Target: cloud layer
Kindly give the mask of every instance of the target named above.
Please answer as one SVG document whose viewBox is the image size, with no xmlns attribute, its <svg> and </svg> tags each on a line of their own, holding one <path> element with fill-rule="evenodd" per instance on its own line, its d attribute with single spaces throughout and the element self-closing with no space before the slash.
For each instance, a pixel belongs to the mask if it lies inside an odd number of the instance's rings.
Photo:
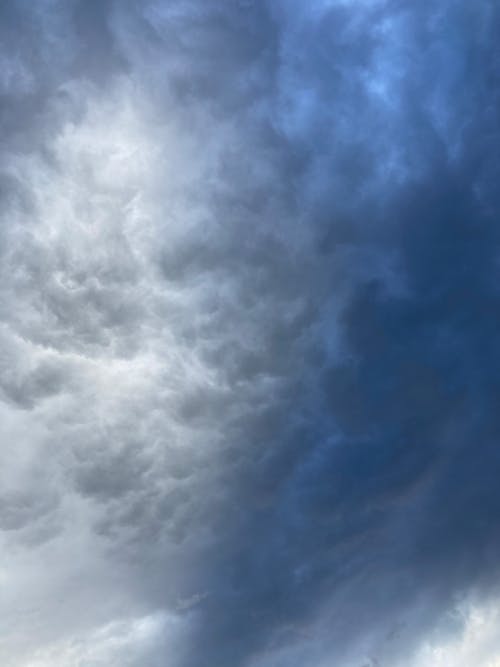
<svg viewBox="0 0 500 667">
<path fill-rule="evenodd" d="M 498 229 L 499 61 L 496 39 L 500 12 L 492 1 L 317 0 L 313 3 L 192 0 L 11 2 L 0 8 L 0 196 L 0 419 L 2 434 L 0 477 L 0 659 L 8 667 L 214 667 L 292 667 L 296 665 L 362 667 L 496 665 L 499 650 L 493 633 L 497 611 L 500 496 L 498 434 L 499 233 Z"/>
</svg>

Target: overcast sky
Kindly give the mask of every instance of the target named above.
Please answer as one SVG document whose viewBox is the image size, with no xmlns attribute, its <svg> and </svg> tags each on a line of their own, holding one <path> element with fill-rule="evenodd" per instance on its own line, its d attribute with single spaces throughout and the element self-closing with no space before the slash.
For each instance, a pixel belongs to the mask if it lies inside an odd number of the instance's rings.
<svg viewBox="0 0 500 667">
<path fill-rule="evenodd" d="M 0 660 L 4 667 L 500 667 L 500 4 L 486 0 L 1 0 L 0 19 Z"/>
</svg>

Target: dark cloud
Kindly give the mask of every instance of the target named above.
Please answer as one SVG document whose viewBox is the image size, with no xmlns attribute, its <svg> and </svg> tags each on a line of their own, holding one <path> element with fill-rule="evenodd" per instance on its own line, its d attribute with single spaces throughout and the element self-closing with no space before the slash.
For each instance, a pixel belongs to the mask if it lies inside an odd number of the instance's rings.
<svg viewBox="0 0 500 667">
<path fill-rule="evenodd" d="M 377 58 L 377 28 L 354 20 L 356 11 L 349 6 L 332 12 L 311 38 L 312 48 L 294 53 L 301 76 L 320 100 L 305 121 L 312 134 L 310 165 L 320 160 L 324 169 L 314 173 L 323 185 L 314 208 L 333 264 L 346 242 L 358 247 L 365 245 L 398 257 L 400 288 L 347 267 L 362 282 L 351 291 L 340 321 L 347 357 L 328 367 L 317 367 L 310 383 L 291 402 L 266 439 L 266 453 L 260 456 L 258 440 L 252 442 L 254 460 L 246 462 L 230 495 L 235 506 L 235 525 L 229 532 L 227 521 L 209 574 L 214 594 L 203 603 L 200 620 L 201 634 L 186 664 L 243 664 L 275 641 L 291 642 L 285 630 L 291 624 L 307 624 L 322 605 L 335 609 L 337 591 L 352 588 L 352 600 L 342 606 L 341 619 L 330 630 L 340 652 L 345 641 L 364 634 L 380 615 L 388 626 L 421 595 L 429 591 L 428 624 L 452 602 L 452 597 L 486 580 L 488 586 L 498 578 L 492 558 L 497 548 L 495 474 L 497 468 L 496 365 L 498 238 L 492 213 L 482 198 L 498 141 L 498 125 L 490 115 L 486 131 L 483 112 L 497 97 L 493 33 L 478 27 L 489 11 L 443 6 L 434 15 L 428 6 L 415 11 L 394 5 L 377 14 L 380 22 L 403 16 L 403 37 L 410 36 L 408 63 L 389 63 L 405 68 L 395 136 L 368 134 L 388 117 L 377 115 L 357 74 L 369 72 Z M 378 181 L 385 142 L 396 145 L 410 157 L 404 183 Z M 349 131 L 335 131 L 336 110 L 346 105 L 358 127 L 359 115 L 368 114 L 357 130 L 367 134 L 360 141 Z M 309 390 L 321 401 L 312 414 L 303 413 L 301 429 L 289 422 L 305 407 Z M 336 151 L 316 153 L 318 136 L 334 139 Z M 440 129 L 432 105 L 433 95 L 442 95 L 440 112 L 448 116 Z M 434 55 L 449 50 L 437 64 L 439 76 L 428 82 Z M 330 181 L 345 200 L 339 205 L 325 192 Z M 358 49 L 350 29 L 366 37 Z M 457 44 L 471 55 L 472 63 L 464 63 Z M 373 599 L 364 596 L 357 579 L 362 578 Z M 456 41 L 441 43 L 447 31 L 455 32 Z M 256 497 L 265 491 L 268 497 L 263 509 Z M 321 71 L 327 57 L 334 71 Z M 484 144 L 486 132 L 492 141 L 488 149 Z M 490 7 L 493 24 L 498 13 Z M 446 96 L 435 88 L 445 85 Z"/>
</svg>

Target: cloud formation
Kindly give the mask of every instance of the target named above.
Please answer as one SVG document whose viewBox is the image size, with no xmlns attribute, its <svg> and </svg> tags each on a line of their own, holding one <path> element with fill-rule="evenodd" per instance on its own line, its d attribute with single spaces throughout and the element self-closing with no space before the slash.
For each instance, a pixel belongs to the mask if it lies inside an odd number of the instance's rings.
<svg viewBox="0 0 500 667">
<path fill-rule="evenodd" d="M 311 3 L 196 0 L 10 2 L 0 8 L 0 194 L 0 421 L 3 435 L 0 468 L 1 614 L 0 657 L 5 666 L 291 667 L 295 665 L 377 667 L 466 665 L 493 667 L 499 655 L 492 630 L 497 613 L 499 520 L 497 387 L 498 279 L 498 51 L 495 40 L 500 14 L 494 2 L 377 0 L 317 0 Z"/>
</svg>

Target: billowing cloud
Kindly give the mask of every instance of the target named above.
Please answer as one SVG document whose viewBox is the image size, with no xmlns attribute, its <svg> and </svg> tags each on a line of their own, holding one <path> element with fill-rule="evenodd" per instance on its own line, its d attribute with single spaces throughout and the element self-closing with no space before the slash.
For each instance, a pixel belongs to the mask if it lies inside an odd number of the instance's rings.
<svg viewBox="0 0 500 667">
<path fill-rule="evenodd" d="M 495 665 L 499 655 L 493 632 L 497 611 L 500 496 L 498 489 L 498 214 L 499 76 L 496 37 L 500 14 L 493 2 L 372 0 L 289 2 L 161 0 L 115 2 L 11 0 L 1 6 L 0 78 L 2 150 L 0 156 L 0 419 L 2 434 L 0 477 L 0 658 L 6 666 L 281 667 L 298 665 L 364 667 Z"/>
</svg>

